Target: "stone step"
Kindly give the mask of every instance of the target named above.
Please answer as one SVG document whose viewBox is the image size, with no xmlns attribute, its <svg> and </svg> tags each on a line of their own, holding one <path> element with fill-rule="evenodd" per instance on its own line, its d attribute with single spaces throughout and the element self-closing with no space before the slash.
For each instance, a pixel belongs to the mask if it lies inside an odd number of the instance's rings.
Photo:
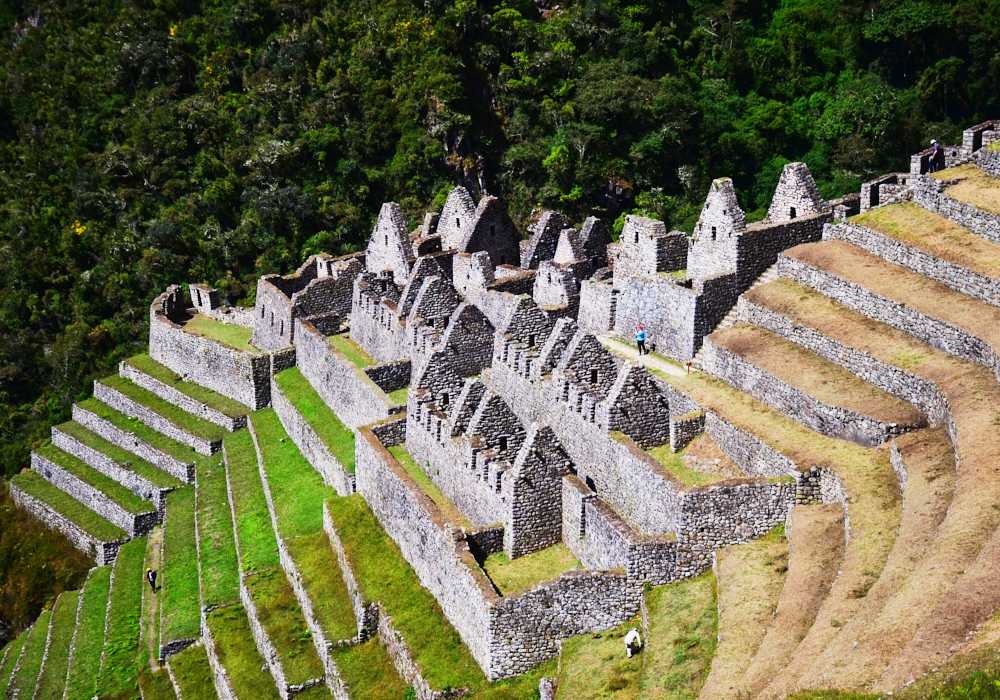
<svg viewBox="0 0 1000 700">
<path fill-rule="evenodd" d="M 881 390 L 811 352 L 759 327 L 742 323 L 706 337 L 703 369 L 817 432 L 871 448 L 889 439 L 926 425 L 926 418 L 911 405 Z"/>
<path fill-rule="evenodd" d="M 47 445 L 31 453 L 32 468 L 48 481 L 105 519 L 124 530 L 132 537 L 146 534 L 160 521 L 159 512 L 151 502 L 142 499 L 120 484 L 77 458 L 53 445 Z"/>
<path fill-rule="evenodd" d="M 828 227 L 824 235 L 826 240 L 843 240 L 891 263 L 902 267 L 991 305 L 1000 306 L 1000 244 L 989 241 L 940 216 L 911 203 L 901 203 L 872 210 L 849 221 Z"/>
<path fill-rule="evenodd" d="M 248 410 L 243 404 L 189 381 L 184 381 L 181 376 L 151 358 L 146 353 L 121 361 L 118 374 L 175 406 L 199 418 L 206 420 L 231 432 L 245 427 Z"/>
<path fill-rule="evenodd" d="M 106 440 L 74 420 L 52 428 L 52 441 L 55 446 L 76 457 L 103 474 L 123 485 L 138 497 L 152 502 L 162 514 L 164 508 L 166 494 L 185 485 L 182 481 L 138 456 Z"/>
<path fill-rule="evenodd" d="M 114 562 L 120 547 L 128 538 L 127 532 L 103 518 L 47 481 L 35 471 L 26 471 L 14 476 L 10 482 L 10 492 L 13 501 L 50 527 L 63 533 L 78 549 L 94 556 L 99 567 Z"/>
<path fill-rule="evenodd" d="M 165 472 L 186 483 L 193 483 L 195 479 L 195 464 L 197 455 L 193 450 L 169 439 L 137 420 L 130 418 L 96 399 L 88 399 L 73 405 L 73 420 L 107 441 L 153 464 Z"/>
<path fill-rule="evenodd" d="M 94 398 L 131 417 L 136 418 L 152 429 L 175 441 L 191 447 L 200 454 L 209 456 L 221 450 L 222 438 L 225 432 L 222 428 L 186 412 L 127 379 L 120 377 L 109 377 L 94 383 Z"/>
</svg>

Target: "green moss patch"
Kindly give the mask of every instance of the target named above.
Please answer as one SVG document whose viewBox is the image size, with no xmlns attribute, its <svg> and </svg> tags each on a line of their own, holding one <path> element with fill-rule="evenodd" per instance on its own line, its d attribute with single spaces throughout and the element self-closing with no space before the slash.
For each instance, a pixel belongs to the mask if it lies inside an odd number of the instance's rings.
<svg viewBox="0 0 1000 700">
<path fill-rule="evenodd" d="M 205 647 L 198 643 L 169 658 L 168 664 L 184 700 L 217 700 L 212 671 Z"/>
<path fill-rule="evenodd" d="M 322 531 L 290 539 L 286 543 L 289 553 L 301 575 L 303 584 L 313 605 L 313 611 L 317 622 L 329 640 L 334 641 L 353 638 L 357 635 L 357 623 L 349 594 L 327 534 Z"/>
<path fill-rule="evenodd" d="M 197 514 L 200 562 L 201 566 L 201 592 L 205 606 L 214 606 L 237 602 L 239 598 L 239 568 L 233 532 L 233 525 L 226 483 L 225 467 L 217 456 L 211 460 L 203 461 L 197 468 Z"/>
<path fill-rule="evenodd" d="M 375 364 L 374 360 L 356 343 L 350 338 L 348 334 L 336 334 L 328 337 L 329 342 L 349 360 L 359 368 L 363 369 Z"/>
<path fill-rule="evenodd" d="M 43 611 L 36 620 L 22 652 L 19 665 L 10 681 L 6 697 L 18 697 L 31 696 L 35 689 L 44 661 L 44 654 L 52 611 Z"/>
<path fill-rule="evenodd" d="M 350 473 L 355 473 L 355 439 L 354 432 L 343 424 L 301 373 L 296 366 L 275 375 L 275 380 L 282 391 L 306 422 L 310 425 L 340 464 Z"/>
<path fill-rule="evenodd" d="M 139 663 L 140 622 L 146 541 L 144 537 L 129 542 L 122 546 L 114 566 L 114 576 L 108 611 L 108 633 L 105 641 L 99 687 L 102 694 L 114 695 L 128 691 L 137 690 Z"/>
<path fill-rule="evenodd" d="M 421 586 L 418 578 L 397 547 L 387 535 L 361 496 L 354 495 L 346 498 L 332 498 L 326 503 L 365 600 L 379 602 L 392 619 L 395 627 L 404 637 L 410 650 L 432 688 L 479 688 L 486 684 L 485 677 L 431 593 Z"/>
<path fill-rule="evenodd" d="M 507 596 L 514 595 L 531 588 L 537 584 L 554 578 L 566 571 L 580 566 L 579 562 L 564 544 L 558 544 L 542 550 L 510 560 L 504 552 L 499 552 L 489 555 L 483 565 L 484 570 L 503 595 Z"/>
<path fill-rule="evenodd" d="M 271 676 L 266 670 L 262 671 L 264 660 L 258 651 L 253 638 L 246 612 L 240 604 L 217 609 L 207 616 L 207 621 L 214 643 L 219 662 L 226 671 L 236 696 L 242 698 L 253 698 L 257 700 L 280 700 L 280 696 Z"/>
<path fill-rule="evenodd" d="M 109 442 L 75 421 L 59 424 L 58 429 L 74 438 L 83 444 L 101 453 L 121 466 L 127 465 L 126 468 L 160 488 L 180 488 L 185 483 L 134 454 Z"/>
<path fill-rule="evenodd" d="M 190 486 L 170 493 L 167 497 L 166 519 L 164 524 L 161 575 L 159 580 L 161 612 L 161 640 L 163 644 L 184 639 L 200 637 L 200 601 L 194 516 L 195 504 L 194 486 Z"/>
<path fill-rule="evenodd" d="M 62 700 L 66 684 L 70 648 L 76 624 L 76 616 L 80 591 L 72 591 L 60 595 L 53 610 L 51 638 L 47 660 L 38 684 L 35 700 Z"/>
<path fill-rule="evenodd" d="M 187 396 L 208 406 L 231 418 L 236 418 L 246 415 L 250 409 L 239 402 L 193 382 L 185 381 L 177 374 L 167 367 L 155 361 L 147 354 L 143 353 L 127 359 L 126 364 L 155 379 L 179 391 Z"/>
<path fill-rule="evenodd" d="M 232 493 L 232 505 L 235 513 L 241 565 L 244 572 L 249 572 L 279 567 L 277 544 L 260 478 L 257 456 L 252 437 L 247 430 L 228 435 L 224 442 L 228 477 Z"/>
<path fill-rule="evenodd" d="M 196 463 L 201 457 L 194 449 L 173 440 L 147 426 L 139 420 L 125 415 L 98 400 L 92 398 L 76 403 L 79 407 L 97 415 L 122 430 L 134 433 L 136 437 L 157 449 L 185 463 Z"/>
<path fill-rule="evenodd" d="M 260 350 L 251 344 L 253 329 L 248 327 L 222 323 L 198 314 L 185 323 L 183 327 L 186 332 L 210 339 L 232 348 L 245 351 L 255 355 L 260 353 Z"/>
<path fill-rule="evenodd" d="M 221 440 L 228 432 L 222 427 L 187 412 L 125 378 L 118 376 L 112 376 L 101 379 L 100 383 L 119 392 L 127 397 L 151 410 L 191 434 L 205 440 Z"/>
<path fill-rule="evenodd" d="M 472 525 L 462 512 L 448 499 L 433 481 L 417 464 L 406 448 L 405 443 L 387 449 L 395 457 L 397 461 L 430 499 L 434 502 L 449 521 L 456 526 L 472 529 Z"/>
<path fill-rule="evenodd" d="M 283 571 L 278 568 L 246 577 L 244 581 L 257 610 L 259 620 L 276 651 L 289 684 L 300 684 L 324 674 L 324 668 L 316 651 L 297 598 Z"/>
<path fill-rule="evenodd" d="M 560 663 L 559 683 L 557 693 L 557 700 L 594 700 L 598 699 L 633 700 L 637 697 L 643 663 L 642 655 L 627 658 L 623 638 L 634 627 L 641 627 L 637 618 L 611 630 L 592 634 L 579 635 L 563 642 Z M 676 697 L 695 697 L 680 695 Z"/>
<path fill-rule="evenodd" d="M 54 464 L 105 495 L 128 512 L 134 514 L 145 513 L 156 510 L 155 506 L 151 503 L 142 499 L 120 484 L 77 458 L 50 444 L 37 449 L 36 452 Z"/>
<path fill-rule="evenodd" d="M 127 536 L 124 531 L 98 515 L 47 481 L 33 470 L 15 475 L 10 482 L 29 495 L 44 503 L 62 515 L 99 541 L 106 542 L 123 539 Z"/>
<path fill-rule="evenodd" d="M 101 663 L 101 655 L 105 639 L 105 625 L 106 611 L 110 589 L 111 567 L 101 567 L 91 571 L 82 593 L 84 597 L 74 641 L 74 651 L 67 684 L 67 700 L 90 700 L 94 696 Z"/>
</svg>

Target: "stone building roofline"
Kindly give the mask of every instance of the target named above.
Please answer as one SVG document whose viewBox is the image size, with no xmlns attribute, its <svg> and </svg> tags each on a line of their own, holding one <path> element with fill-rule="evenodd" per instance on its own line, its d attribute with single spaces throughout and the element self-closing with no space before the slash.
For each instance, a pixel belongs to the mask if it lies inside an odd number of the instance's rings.
<svg viewBox="0 0 1000 700">
<path fill-rule="evenodd" d="M 820 194 L 815 182 L 807 166 L 799 161 L 785 164 L 764 222 L 775 223 L 787 221 L 800 217 L 828 212 L 830 208 Z"/>
<path fill-rule="evenodd" d="M 472 228 L 472 223 L 476 213 L 476 206 L 470 194 L 464 187 L 458 186 L 451 191 L 442 210 L 437 225 L 436 231 L 441 237 L 442 250 L 454 250 L 459 249 L 467 231 Z"/>
<path fill-rule="evenodd" d="M 745 214 L 739 204 L 731 177 L 715 179 L 710 187 L 700 216 L 693 233 L 693 239 L 698 240 L 709 237 L 713 240 L 720 237 L 738 235 L 742 233 L 746 228 Z"/>
</svg>

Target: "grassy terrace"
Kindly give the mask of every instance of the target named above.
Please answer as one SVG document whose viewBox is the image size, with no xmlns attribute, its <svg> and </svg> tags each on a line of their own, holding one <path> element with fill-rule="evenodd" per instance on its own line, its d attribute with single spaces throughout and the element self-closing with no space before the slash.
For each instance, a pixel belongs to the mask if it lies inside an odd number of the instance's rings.
<svg viewBox="0 0 1000 700">
<path fill-rule="evenodd" d="M 948 188 L 945 193 L 954 198 L 973 205 L 985 211 L 1000 215 L 1000 182 L 986 174 L 973 164 L 969 164 L 958 167 L 947 169 L 931 175 L 940 180 L 960 180 L 960 182 Z"/>
<path fill-rule="evenodd" d="M 183 325 L 184 331 L 213 340 L 227 346 L 254 354 L 260 354 L 260 350 L 251 344 L 253 328 L 221 323 L 197 313 Z"/>
<path fill-rule="evenodd" d="M 161 639 L 163 643 L 200 637 L 200 606 L 198 564 L 196 555 L 195 526 L 194 518 L 195 502 L 194 485 L 171 492 L 167 497 L 166 519 L 164 523 L 160 587 L 161 623 Z"/>
<path fill-rule="evenodd" d="M 190 647 L 170 658 L 168 662 L 173 676 L 176 681 L 184 700 L 217 700 L 216 691 L 214 685 L 212 672 L 205 647 L 199 644 Z"/>
<path fill-rule="evenodd" d="M 44 662 L 44 654 L 52 611 L 43 611 L 36 620 L 26 642 L 17 668 L 11 678 L 6 697 L 30 697 L 33 693 Z"/>
<path fill-rule="evenodd" d="M 68 674 L 67 693 L 67 700 L 90 700 L 95 694 L 97 678 L 100 670 L 102 649 L 104 645 L 106 608 L 109 596 L 111 567 L 107 566 L 92 570 L 83 589 L 84 598 L 78 625 L 75 634 L 73 660 Z"/>
<path fill-rule="evenodd" d="M 0 663 L 0 697 L 5 697 L 14 668 L 20 655 L 22 649 L 30 634 L 30 630 L 26 630 L 4 647 L 3 652 L 4 656 L 2 665 Z"/>
<path fill-rule="evenodd" d="M 36 691 L 35 700 L 62 700 L 66 684 L 70 647 L 76 624 L 76 616 L 80 591 L 72 591 L 60 595 L 53 610 L 51 640 L 46 663 Z"/>
<path fill-rule="evenodd" d="M 539 583 L 553 579 L 564 572 L 580 566 L 579 560 L 561 543 L 542 550 L 511 560 L 503 551 L 489 555 L 484 563 L 483 568 L 499 591 L 506 596 L 512 596 L 529 589 Z"/>
<path fill-rule="evenodd" d="M 401 405 L 407 404 L 408 398 L 409 387 L 404 387 L 391 392 L 390 391 L 387 395 L 393 403 Z"/>
<path fill-rule="evenodd" d="M 360 494 L 344 498 L 331 498 L 326 504 L 366 601 L 378 601 L 388 613 L 408 644 L 410 650 L 432 688 L 481 688 L 487 683 L 485 677 L 430 592 L 421 586 L 419 580 L 398 549 L 382 528 Z"/>
<path fill-rule="evenodd" d="M 884 423 L 896 423 L 909 425 L 925 423 L 923 415 L 910 404 L 877 388 L 851 373 L 807 350 L 757 326 L 741 323 L 711 335 L 712 341 L 826 405 L 841 407 L 877 419 Z"/>
<path fill-rule="evenodd" d="M 147 538 L 143 537 L 129 542 L 122 546 L 114 566 L 114 583 L 111 591 L 107 622 L 108 635 L 105 641 L 99 685 L 102 694 L 113 695 L 138 689 L 137 682 L 140 659 L 140 623 L 144 577 L 143 565 Z"/>
<path fill-rule="evenodd" d="M 259 700 L 279 700 L 280 696 L 272 677 L 264 669 L 264 661 L 256 647 L 245 610 L 242 605 L 237 604 L 216 610 L 209 614 L 207 619 L 220 664 L 224 667 L 237 697 Z"/>
<path fill-rule="evenodd" d="M 399 676 L 395 667 L 385 648 L 376 637 L 363 644 L 339 647 L 333 651 L 333 657 L 341 677 L 350 690 L 352 697 L 365 698 L 365 700 L 396 700 L 406 697 L 407 686 Z"/>
<path fill-rule="evenodd" d="M 141 700 L 177 700 L 174 688 L 166 669 L 153 671 L 147 666 L 140 669 L 138 680 Z"/>
<path fill-rule="evenodd" d="M 137 496 L 128 489 L 77 458 L 52 445 L 47 445 L 37 449 L 36 452 L 75 477 L 104 494 L 127 511 L 134 514 L 150 512 L 157 510 L 153 504 Z"/>
<path fill-rule="evenodd" d="M 732 475 L 722 473 L 696 470 L 686 464 L 684 458 L 689 450 L 690 446 L 676 453 L 672 451 L 669 442 L 661 446 L 647 450 L 648 454 L 661 463 L 662 466 L 687 487 L 695 487 L 709 485 L 730 478 Z"/>
<path fill-rule="evenodd" d="M 328 339 L 332 346 L 343 354 L 354 364 L 359 368 L 362 369 L 375 364 L 374 360 L 358 345 L 345 333 L 328 336 Z"/>
<path fill-rule="evenodd" d="M 642 654 L 630 658 L 625 657 L 623 638 L 633 627 L 642 629 L 638 617 L 611 630 L 594 634 L 579 635 L 563 642 L 560 662 L 559 683 L 556 696 L 558 700 L 636 700 L 644 661 Z M 692 694 L 677 697 L 696 697 Z"/>
<path fill-rule="evenodd" d="M 181 444 L 148 427 L 138 419 L 129 417 L 93 398 L 76 403 L 79 407 L 97 415 L 111 423 L 122 430 L 134 433 L 138 438 L 167 454 L 185 463 L 196 463 L 203 457 L 192 448 Z"/>
<path fill-rule="evenodd" d="M 396 459 L 403 468 L 420 487 L 427 496 L 434 502 L 449 521 L 456 526 L 472 529 L 472 525 L 461 511 L 450 501 L 430 478 L 416 463 L 407 450 L 404 443 L 387 449 Z"/>
<path fill-rule="evenodd" d="M 357 624 L 350 598 L 337 561 L 326 533 L 320 532 L 289 539 L 286 543 L 290 554 L 302 577 L 302 582 L 312 601 L 316 621 L 329 640 L 334 641 L 353 638 L 358 633 Z"/>
<path fill-rule="evenodd" d="M 275 380 L 286 396 L 316 433 L 338 461 L 349 473 L 354 473 L 355 465 L 355 439 L 353 431 L 344 426 L 296 366 L 275 375 Z"/>
<path fill-rule="evenodd" d="M 57 426 L 59 430 L 69 435 L 85 445 L 105 455 L 120 465 L 129 464 L 128 469 L 160 488 L 180 488 L 185 484 L 175 477 L 161 470 L 145 460 L 111 443 L 74 421 L 70 421 Z"/>
<path fill-rule="evenodd" d="M 197 516 L 201 571 L 201 592 L 205 606 L 214 606 L 237 602 L 239 598 L 239 568 L 233 533 L 233 525 L 226 485 L 225 468 L 217 457 L 203 462 L 197 467 Z"/>
<path fill-rule="evenodd" d="M 244 573 L 280 567 L 277 544 L 260 478 L 256 452 L 251 435 L 246 430 L 228 435 L 224 443 L 227 462 L 227 471 L 232 492 L 232 504 L 235 514 L 241 566 Z"/>
<path fill-rule="evenodd" d="M 43 502 L 100 541 L 106 542 L 126 538 L 127 534 L 121 529 L 101 517 L 82 504 L 54 486 L 34 471 L 28 471 L 14 476 L 10 481 L 27 494 Z"/>
<path fill-rule="evenodd" d="M 276 650 L 288 683 L 298 684 L 323 675 L 324 669 L 314 646 L 297 598 L 283 570 L 273 569 L 246 577 L 244 581 L 256 606 L 259 619 Z"/>
<path fill-rule="evenodd" d="M 855 223 L 868 227 L 904 244 L 914 247 L 936 258 L 950 262 L 991 278 L 1000 278 L 1000 246 L 977 235 L 965 228 L 918 205 L 907 202 L 874 209 L 850 219 Z"/>
<path fill-rule="evenodd" d="M 247 414 L 249 409 L 239 402 L 192 382 L 185 381 L 169 368 L 155 361 L 147 354 L 143 353 L 132 357 L 125 360 L 126 364 L 202 403 L 232 418 L 236 418 Z"/>
<path fill-rule="evenodd" d="M 208 440 L 220 440 L 229 432 L 220 426 L 186 412 L 149 391 L 120 376 L 112 376 L 101 379 L 99 383 L 114 389 L 172 422 L 179 427 L 196 436 Z"/>
<path fill-rule="evenodd" d="M 748 544 L 727 548 L 718 552 L 718 586 L 719 634 L 720 638 L 703 691 L 705 697 L 735 697 L 734 689 L 739 688 L 741 679 L 754 657 L 772 621 L 788 570 L 789 547 L 782 524 L 766 536 Z"/>
</svg>

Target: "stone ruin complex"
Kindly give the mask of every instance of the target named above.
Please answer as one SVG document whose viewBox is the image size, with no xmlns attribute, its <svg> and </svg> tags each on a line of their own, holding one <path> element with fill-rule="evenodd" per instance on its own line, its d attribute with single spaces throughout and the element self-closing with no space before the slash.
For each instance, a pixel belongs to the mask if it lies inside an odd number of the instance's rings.
<svg viewBox="0 0 1000 700">
<path fill-rule="evenodd" d="M 913 156 L 910 173 L 894 173 L 865 184 L 861 193 L 827 203 L 803 163 L 786 165 L 765 220 L 748 225 L 729 178 L 714 180 L 692 236 L 669 230 L 660 221 L 629 215 L 617 242 L 596 217 L 574 227 L 557 212 L 542 212 L 523 239 L 499 200 L 454 188 L 443 208 L 409 232 L 398 204 L 384 203 L 365 252 L 338 258 L 314 254 L 293 275 L 261 277 L 253 310 L 223 307 L 215 290 L 200 284 L 167 289 L 151 306 L 149 356 L 176 374 L 255 410 L 271 405 L 302 454 L 341 496 L 359 492 L 491 681 L 521 674 L 559 653 L 560 642 L 574 635 L 609 629 L 636 616 L 646 590 L 711 570 L 718 549 L 753 541 L 791 518 L 794 507 L 833 503 L 842 509 L 846 543 L 864 515 L 852 512 L 857 479 L 844 477 L 835 460 L 802 463 L 794 451 L 726 409 L 680 381 L 692 371 L 719 378 L 712 390 L 747 397 L 821 439 L 886 454 L 894 487 L 905 497 L 909 475 L 906 436 L 944 425 L 955 462 L 966 458 L 962 425 L 943 383 L 887 361 L 761 301 L 773 285 L 793 283 L 1000 378 L 1000 348 L 987 337 L 853 280 L 812 251 L 841 250 L 903 268 L 990 307 L 1000 306 L 1000 279 L 894 239 L 847 218 L 891 205 L 921 206 L 995 246 L 1000 243 L 1000 215 L 947 194 L 956 181 L 929 177 L 924 153 Z M 795 345 L 811 359 L 868 384 L 881 398 L 906 403 L 892 418 L 818 397 L 739 345 L 752 336 Z M 939 630 L 934 640 L 920 628 L 873 672 L 838 678 L 888 690 L 946 659 L 971 628 Z M 481 567 L 485 557 L 501 551 L 513 560 L 561 543 L 582 565 L 515 596 L 502 596 Z M 356 439 L 354 469 L 340 462 L 273 377 L 294 366 Z M 679 452 L 706 435 L 739 470 L 704 486 L 689 485 L 650 452 L 660 447 Z M 947 167 L 976 166 L 984 177 L 1000 178 L 1000 152 L 987 147 L 1000 137 L 1000 121 L 967 129 L 962 146 L 946 149 Z M 196 315 L 251 330 L 256 353 L 186 331 L 185 324 Z M 444 514 L 389 450 L 400 445 L 460 514 L 462 523 Z M 15 498 L 69 533 L 74 527 L 14 485 Z M 32 465 L 55 484 L 72 481 L 40 454 Z M 343 352 L 337 337 L 349 337 L 373 362 L 362 367 Z M 655 359 L 637 358 L 631 340 L 642 323 Z M 139 410 L 105 388 L 94 396 L 130 416 Z M 822 687 L 807 665 L 784 688 Z M 127 522 L 130 537 L 147 531 L 156 521 L 155 511 Z M 190 482 L 190 472 L 151 451 L 146 457 Z M 370 609 L 356 599 L 360 629 L 375 626 Z M 983 623 L 1000 602 L 994 591 L 972 626 Z M 81 408 L 73 416 L 85 425 L 100 427 L 100 420 Z M 99 563 L 113 559 L 116 545 L 99 542 Z M 219 445 L 187 440 L 197 450 L 212 455 Z M 420 697 L 441 697 L 435 690 L 414 681 Z M 113 509 L 95 506 L 108 520 L 123 520 Z M 73 441 L 63 436 L 54 443 L 72 451 Z"/>
</svg>

